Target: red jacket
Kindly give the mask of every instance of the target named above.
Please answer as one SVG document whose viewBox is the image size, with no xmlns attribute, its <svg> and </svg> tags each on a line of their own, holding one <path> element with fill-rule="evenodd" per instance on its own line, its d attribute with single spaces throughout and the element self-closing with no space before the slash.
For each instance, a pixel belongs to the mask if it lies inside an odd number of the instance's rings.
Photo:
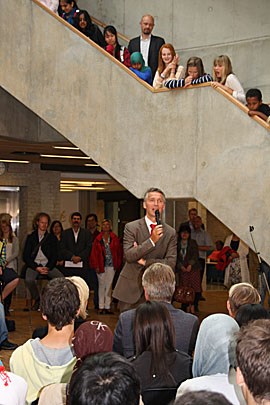
<svg viewBox="0 0 270 405">
<path fill-rule="evenodd" d="M 99 269 L 99 272 L 102 273 L 104 272 L 105 252 L 105 248 L 104 243 L 102 237 L 104 232 L 100 232 L 100 233 L 95 239 L 93 244 L 91 253 L 89 261 L 90 268 Z M 117 236 L 112 232 L 110 232 L 110 249 L 112 254 L 113 264 L 115 270 L 120 271 L 122 263 L 122 250 L 120 242 Z"/>
</svg>

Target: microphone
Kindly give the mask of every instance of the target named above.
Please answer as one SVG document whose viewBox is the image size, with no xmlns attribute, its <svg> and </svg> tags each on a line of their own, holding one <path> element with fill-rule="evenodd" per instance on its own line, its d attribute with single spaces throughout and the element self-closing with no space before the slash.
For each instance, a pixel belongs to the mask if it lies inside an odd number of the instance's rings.
<svg viewBox="0 0 270 405">
<path fill-rule="evenodd" d="M 160 213 L 159 210 L 155 210 L 155 217 L 157 225 L 160 225 L 161 223 L 160 217 Z"/>
</svg>

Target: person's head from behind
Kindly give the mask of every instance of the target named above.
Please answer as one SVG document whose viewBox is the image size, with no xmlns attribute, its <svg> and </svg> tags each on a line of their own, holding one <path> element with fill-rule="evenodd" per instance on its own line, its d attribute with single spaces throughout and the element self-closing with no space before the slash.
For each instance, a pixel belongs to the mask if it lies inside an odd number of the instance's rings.
<svg viewBox="0 0 270 405">
<path fill-rule="evenodd" d="M 236 314 L 235 319 L 237 323 L 238 323 L 240 327 L 249 323 L 250 321 L 260 319 L 269 319 L 269 312 L 260 304 L 245 304 L 240 307 Z"/>
<path fill-rule="evenodd" d="M 262 103 L 262 94 L 260 90 L 258 89 L 249 89 L 246 94 L 246 98 L 247 104 L 248 109 L 252 111 L 257 111 Z"/>
<path fill-rule="evenodd" d="M 202 390 L 198 391 L 193 391 L 187 392 L 180 396 L 175 400 L 174 405 L 232 405 L 223 394 L 217 392 L 213 392 Z"/>
<path fill-rule="evenodd" d="M 84 322 L 75 332 L 74 337 L 72 341 L 74 352 L 78 360 L 76 366 L 76 367 L 80 366 L 87 356 L 99 353 L 111 352 L 113 344 L 113 334 L 111 330 L 107 325 L 99 321 L 93 320 Z"/>
<path fill-rule="evenodd" d="M 105 42 L 109 45 L 113 46 L 114 48 L 118 45 L 119 46 L 117 31 L 115 27 L 110 25 L 104 28 L 104 36 Z"/>
<path fill-rule="evenodd" d="M 188 59 L 186 67 L 185 77 L 191 76 L 193 80 L 198 78 L 204 75 L 205 73 L 203 63 L 201 58 L 197 57 L 192 57 Z"/>
<path fill-rule="evenodd" d="M 141 70 L 144 66 L 145 65 L 143 57 L 141 53 L 139 52 L 133 52 L 130 57 L 131 67 L 134 69 L 141 71 Z"/>
<path fill-rule="evenodd" d="M 147 301 L 142 304 L 136 309 L 134 321 L 134 336 L 136 351 L 136 356 L 138 356 L 147 350 L 151 352 L 151 372 L 161 374 L 165 372 L 167 368 L 164 356 L 165 352 L 171 352 L 175 350 L 175 329 L 169 312 L 165 305 L 159 302 L 153 301 Z"/>
<path fill-rule="evenodd" d="M 92 22 L 91 18 L 89 14 L 86 10 L 80 10 L 76 15 L 74 19 L 74 26 L 78 29 L 83 32 L 90 28 L 92 26 Z"/>
<path fill-rule="evenodd" d="M 226 55 L 221 55 L 214 59 L 213 66 L 213 78 L 214 80 L 219 82 L 222 84 L 224 84 L 228 75 L 232 73 L 233 73 L 232 68 L 232 66 L 230 58 Z"/>
<path fill-rule="evenodd" d="M 230 316 L 235 317 L 237 312 L 242 305 L 247 304 L 259 304 L 261 299 L 259 294 L 257 290 L 249 283 L 244 282 L 242 283 L 235 284 L 230 288 L 229 292 L 229 296 L 227 302 L 227 308 Z"/>
<path fill-rule="evenodd" d="M 76 287 L 71 281 L 64 278 L 64 277 L 60 277 L 49 281 L 42 291 L 41 296 L 40 308 L 43 318 L 48 322 L 50 326 L 54 327 L 59 332 L 63 327 L 74 323 L 74 320 L 78 313 L 80 306 L 80 302 L 79 295 L 78 291 Z"/>
<path fill-rule="evenodd" d="M 86 282 L 81 277 L 77 276 L 74 276 L 70 277 L 66 277 L 66 279 L 70 280 L 76 287 L 78 291 L 79 295 L 80 303 L 80 307 L 78 315 L 79 316 L 83 319 L 86 319 L 87 315 L 87 307 L 89 296 L 89 288 Z"/>
<path fill-rule="evenodd" d="M 71 12 L 72 11 L 75 6 L 76 8 L 76 2 L 72 0 L 60 0 L 60 4 L 59 2 L 61 8 L 63 12 L 67 14 Z"/>
<path fill-rule="evenodd" d="M 235 354 L 236 334 L 239 329 L 237 322 L 231 317 L 225 314 L 218 313 L 220 314 L 214 314 L 207 317 L 202 321 L 196 342 L 193 365 L 193 377 L 199 377 L 205 375 L 211 375 L 219 373 L 228 374 L 230 367 L 235 365 Z"/>
<path fill-rule="evenodd" d="M 69 386 L 68 400 L 67 405 L 120 405 L 124 404 L 133 405 L 139 405 L 140 397 L 140 381 L 132 364 L 121 356 L 115 353 L 100 353 L 86 358 L 82 365 L 73 374 Z"/>
<path fill-rule="evenodd" d="M 141 29 L 142 34 L 148 36 L 150 35 L 153 29 L 155 24 L 154 23 L 154 17 L 148 14 L 142 16 L 140 23 Z"/>
<path fill-rule="evenodd" d="M 146 300 L 153 301 L 163 301 L 171 304 L 172 299 L 175 289 L 175 275 L 171 267 L 165 264 L 159 263 L 154 263 L 146 269 L 143 275 L 142 280 L 142 285 L 144 289 L 145 295 Z"/>
<path fill-rule="evenodd" d="M 166 66 L 172 62 L 174 57 L 176 56 L 176 53 L 174 48 L 172 44 L 168 43 L 162 45 L 159 51 L 158 64 L 158 70 L 160 74 L 162 73 Z"/>
<path fill-rule="evenodd" d="M 265 404 L 269 404 L 270 398 L 270 319 L 259 319 L 251 322 L 240 329 L 237 340 L 236 352 L 237 362 L 237 382 L 241 387 L 247 403 Z M 253 401 L 248 402 L 249 397 L 252 396 Z"/>
</svg>

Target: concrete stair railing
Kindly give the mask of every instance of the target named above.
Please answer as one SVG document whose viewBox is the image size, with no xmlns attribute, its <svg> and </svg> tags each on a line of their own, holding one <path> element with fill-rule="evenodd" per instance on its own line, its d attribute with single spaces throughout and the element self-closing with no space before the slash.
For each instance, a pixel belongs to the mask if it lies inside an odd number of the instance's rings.
<svg viewBox="0 0 270 405">
<path fill-rule="evenodd" d="M 164 91 L 156 92 L 148 85 L 142 82 L 117 61 L 67 24 L 34 1 L 24 0 L 4 1 L 0 15 L 1 53 L 0 85 L 8 92 L 34 112 L 93 159 L 111 175 L 137 197 L 141 197 L 148 187 L 157 186 L 164 190 L 168 198 L 195 198 L 250 245 L 249 225 L 255 226 L 257 247 L 265 259 L 270 261 L 269 237 L 270 207 L 270 139 L 266 124 L 260 125 L 248 116 L 245 106 L 239 108 L 230 96 L 226 97 L 208 85 L 184 90 Z"/>
</svg>

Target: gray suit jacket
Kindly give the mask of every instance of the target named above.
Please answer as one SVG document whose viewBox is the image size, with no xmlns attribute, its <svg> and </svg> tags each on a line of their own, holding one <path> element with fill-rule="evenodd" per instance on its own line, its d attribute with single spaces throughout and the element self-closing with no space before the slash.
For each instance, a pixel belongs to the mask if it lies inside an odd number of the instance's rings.
<svg viewBox="0 0 270 405">
<path fill-rule="evenodd" d="M 124 254 L 126 262 L 120 274 L 118 281 L 114 290 L 113 297 L 126 303 L 135 304 L 143 294 L 143 289 L 141 280 L 144 270 L 152 264 L 155 263 L 163 263 L 169 265 L 174 270 L 176 264 L 177 250 L 177 242 L 175 230 L 167 224 L 163 224 L 164 233 L 154 247 L 151 241 L 149 231 L 144 218 L 140 219 L 127 224 L 124 231 L 124 240 L 123 244 L 124 248 Z M 146 261 L 145 266 L 138 264 L 137 261 L 143 257 Z M 136 247 L 134 247 L 134 242 L 138 243 Z"/>
<path fill-rule="evenodd" d="M 177 349 L 191 355 L 194 350 L 199 326 L 197 317 L 191 314 L 186 313 L 180 309 L 176 309 L 173 305 L 164 302 L 171 315 L 176 334 L 176 349 Z M 132 309 L 125 312 L 121 313 L 114 332 L 113 351 L 114 351 L 127 358 L 132 357 L 135 353 L 135 346 L 133 338 L 133 324 L 135 313 L 135 309 Z"/>
</svg>

